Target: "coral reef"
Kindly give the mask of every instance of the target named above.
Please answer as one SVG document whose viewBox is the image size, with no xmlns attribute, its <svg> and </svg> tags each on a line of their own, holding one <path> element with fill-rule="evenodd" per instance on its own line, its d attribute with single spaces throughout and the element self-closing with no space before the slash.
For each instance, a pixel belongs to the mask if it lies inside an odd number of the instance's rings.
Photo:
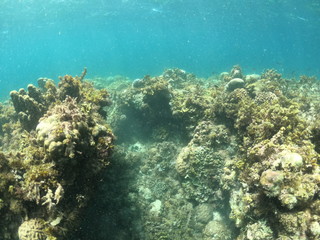
<svg viewBox="0 0 320 240">
<path fill-rule="evenodd" d="M 128 232 L 120 226 L 116 231 L 120 240 L 124 235 L 136 239 L 272 239 L 276 240 L 289 239 L 319 239 L 319 199 L 319 176 L 320 128 L 317 120 L 320 112 L 318 97 L 320 85 L 315 78 L 304 76 L 299 80 L 285 79 L 273 69 L 257 74 L 244 75 L 240 66 L 236 65 L 228 72 L 205 79 L 200 79 L 179 69 L 168 69 L 162 75 L 155 77 L 147 76 L 132 82 L 106 85 L 110 89 L 114 103 L 108 111 L 110 125 L 119 139 L 113 161 L 128 167 L 124 174 L 126 180 L 118 186 L 128 185 L 122 196 L 131 208 L 118 216 L 119 220 L 129 216 L 133 219 L 130 224 L 132 230 Z M 116 192 L 106 183 L 104 187 L 112 191 Z M 100 205 L 105 207 L 112 199 Z M 109 219 L 106 213 L 101 219 Z M 119 169 L 114 169 L 115 176 Z M 110 176 L 105 176 L 108 180 L 110 183 Z"/>
<path fill-rule="evenodd" d="M 179 69 L 168 69 L 158 77 L 147 76 L 131 81 L 121 77 L 84 81 L 85 72 L 79 77 L 64 76 L 56 87 L 52 80 L 43 78 L 38 80 L 40 88 L 29 86 L 27 91 L 11 92 L 12 105 L 0 106 L 2 124 L 0 164 L 0 209 L 4 223 L 0 229 L 1 239 L 62 239 L 72 236 L 79 239 L 115 239 L 169 240 L 173 239 L 268 240 L 314 240 L 320 238 L 320 164 L 320 104 L 319 100 L 320 82 L 314 77 L 302 76 L 298 79 L 286 79 L 274 69 L 267 70 L 260 74 L 245 74 L 239 65 L 235 65 L 229 72 L 203 79 Z M 88 206 L 85 217 L 88 221 L 79 223 L 85 206 Z M 101 173 L 110 160 L 107 172 Z M 117 138 L 113 147 L 113 132 Z M 77 231 L 71 231 L 81 224 Z"/>
<path fill-rule="evenodd" d="M 107 90 L 95 90 L 91 84 L 84 81 L 86 69 L 80 77 L 62 76 L 57 87 L 52 80 L 43 78 L 38 80 L 40 88 L 28 84 L 28 90 L 11 91 L 12 106 L 8 105 L 5 112 L 10 113 L 13 117 L 4 121 L 1 138 L 1 185 L 0 192 L 2 217 L 0 231 L 1 239 L 19 239 L 23 240 L 42 239 L 68 239 L 81 221 L 81 217 L 88 202 L 94 194 L 93 190 L 103 170 L 109 164 L 111 150 L 113 146 L 113 135 L 109 127 L 105 122 L 104 109 L 109 103 Z M 15 113 L 11 111 L 14 107 Z"/>
</svg>

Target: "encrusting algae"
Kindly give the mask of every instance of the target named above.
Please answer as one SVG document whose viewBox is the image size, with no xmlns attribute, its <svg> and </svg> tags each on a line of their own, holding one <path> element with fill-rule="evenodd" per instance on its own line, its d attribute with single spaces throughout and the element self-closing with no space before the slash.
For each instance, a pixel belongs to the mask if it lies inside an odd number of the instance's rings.
<svg viewBox="0 0 320 240">
<path fill-rule="evenodd" d="M 57 87 L 51 79 L 41 78 L 38 83 L 39 88 L 29 84 L 27 91 L 22 89 L 11 93 L 12 105 L 1 105 L 1 124 L 0 185 L 1 239 L 65 239 L 76 234 L 76 227 L 81 226 L 84 230 L 79 232 L 83 239 L 111 239 L 180 240 L 197 239 L 234 240 L 315 240 L 320 238 L 320 182 L 319 159 L 320 148 L 319 101 L 320 82 L 314 77 L 303 76 L 298 80 L 284 78 L 274 70 L 267 70 L 260 75 L 255 74 L 245 75 L 240 66 L 236 65 L 228 72 L 204 80 L 180 69 L 168 69 L 162 75 L 153 77 L 149 76 L 131 81 L 126 78 L 93 79 L 89 82 L 84 80 L 85 71 L 81 77 L 64 76 Z M 85 216 L 88 221 L 80 222 L 81 216 Z M 108 170 L 101 174 L 106 165 Z M 100 90 L 93 88 L 96 83 Z M 117 138 L 115 144 L 113 133 Z"/>
</svg>

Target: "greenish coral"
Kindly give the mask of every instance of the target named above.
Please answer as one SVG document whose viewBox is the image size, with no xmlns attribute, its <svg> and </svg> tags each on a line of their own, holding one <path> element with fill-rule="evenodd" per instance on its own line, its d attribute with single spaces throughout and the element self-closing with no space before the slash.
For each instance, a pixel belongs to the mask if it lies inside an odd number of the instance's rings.
<svg viewBox="0 0 320 240">
<path fill-rule="evenodd" d="M 144 210 L 141 221 L 146 222 L 147 239 L 153 236 L 166 239 L 178 238 L 164 230 L 163 226 L 170 226 L 171 221 L 182 216 L 178 212 L 168 218 L 164 217 L 168 203 L 162 195 L 166 195 L 170 192 L 164 184 L 156 183 L 154 179 L 166 182 L 174 181 L 178 185 L 171 185 L 179 197 L 171 200 L 180 203 L 180 198 L 195 204 L 187 221 L 190 228 L 194 230 L 192 237 L 199 239 L 218 237 L 212 225 L 219 226 L 215 229 L 223 229 L 223 225 L 199 213 L 207 206 L 213 209 L 217 207 L 225 209 L 221 219 L 228 219 L 226 226 L 238 228 L 238 239 L 277 239 L 286 235 L 279 232 L 279 219 L 269 217 L 283 211 L 294 211 L 298 208 L 307 208 L 318 192 L 318 154 L 309 138 L 313 135 L 308 126 L 309 122 L 303 117 L 311 111 L 300 95 L 294 95 L 291 89 L 304 89 L 298 83 L 289 81 L 273 70 L 268 70 L 260 76 L 252 75 L 244 76 L 240 67 L 236 66 L 228 73 L 223 74 L 220 79 L 212 78 L 207 81 L 188 74 L 178 69 L 169 69 L 157 77 L 147 77 L 135 80 L 131 85 L 120 89 L 114 93 L 115 101 L 113 109 L 109 112 L 115 132 L 123 139 L 119 142 L 134 145 L 137 140 L 144 150 L 126 156 L 135 160 L 139 156 L 143 159 L 149 159 L 146 163 L 141 162 L 141 175 L 137 180 L 141 185 L 138 191 L 142 195 L 144 200 L 135 195 L 135 199 L 143 208 L 147 206 L 154 210 L 158 209 L 156 215 Z M 173 160 L 158 154 L 144 145 L 151 135 L 153 142 L 163 143 L 163 141 L 173 142 L 180 145 Z M 243 82 L 242 88 L 236 88 L 225 92 L 226 84 L 236 77 L 242 78 Z M 317 224 L 313 223 L 313 236 L 317 235 Z M 155 208 L 155 202 L 161 202 L 161 208 Z M 141 134 L 147 129 L 151 134 Z M 172 132 L 179 136 L 172 138 Z M 166 161 L 172 163 L 171 167 L 167 165 Z M 172 174 L 173 167 L 177 175 Z M 163 225 L 164 221 L 169 221 L 167 225 Z M 178 225 L 177 232 L 183 226 Z M 131 151 L 135 148 L 127 147 Z M 131 139 L 125 138 L 128 134 Z"/>
<path fill-rule="evenodd" d="M 10 120 L 4 128 L 4 134 L 1 140 L 4 153 L 1 158 L 2 163 L 0 175 L 3 175 L 0 186 L 0 197 L 3 202 L 2 206 L 3 218 L 10 225 L 8 229 L 5 223 L 0 229 L 1 239 L 15 239 L 18 233 L 20 239 L 30 240 L 35 239 L 65 239 L 79 223 L 81 213 L 93 194 L 92 190 L 103 169 L 108 165 L 114 136 L 105 121 L 102 109 L 108 102 L 108 93 L 104 90 L 95 90 L 92 85 L 83 81 L 85 70 L 81 77 L 64 76 L 56 88 L 54 82 L 48 79 L 39 79 L 40 89 L 30 84 L 27 91 L 11 92 L 12 103 L 18 117 Z M 19 228 L 19 221 L 7 221 L 14 218 L 27 219 Z"/>
<path fill-rule="evenodd" d="M 26 217 L 30 219 L 42 219 L 51 225 L 52 236 L 64 239 L 64 234 L 58 234 L 65 228 L 71 229 L 76 226 L 82 209 L 89 201 L 92 191 L 88 183 L 100 179 L 101 170 L 108 164 L 112 146 L 113 134 L 103 118 L 107 112 L 109 122 L 118 139 L 112 162 L 100 189 L 95 196 L 92 225 L 86 226 L 84 236 L 90 239 L 90 227 L 99 239 L 105 239 L 110 232 L 115 239 L 235 239 L 239 240 L 262 239 L 273 240 L 292 239 L 318 239 L 320 235 L 320 204 L 318 199 L 320 183 L 319 155 L 320 151 L 320 127 L 317 120 L 320 116 L 319 98 L 320 84 L 312 77 L 302 76 L 300 80 L 286 79 L 274 70 L 267 70 L 260 75 L 244 75 L 240 66 L 236 65 L 228 72 L 205 79 L 201 79 L 180 69 L 168 69 L 160 76 L 147 76 L 130 82 L 126 79 L 105 81 L 97 80 L 100 90 L 94 89 L 92 84 L 83 80 L 85 72 L 79 77 L 64 76 L 57 87 L 51 79 L 39 80 L 40 90 L 31 86 L 27 92 L 23 90 L 14 94 L 16 115 L 6 119 L 7 107 L 2 108 L 3 121 L 1 141 L 4 152 L 1 162 L 1 176 L 5 180 L 0 183 L 1 210 L 5 220 Z M 26 105 L 37 107 L 40 102 L 44 105 L 33 125 L 21 118 L 17 121 L 19 114 L 29 117 L 32 107 L 27 112 L 20 107 Z M 235 78 L 241 79 L 241 88 L 230 86 Z M 103 90 L 101 84 L 105 84 L 111 91 Z M 97 218 L 95 212 L 102 212 L 102 218 Z M 1 229 L 2 236 L 10 231 Z M 109 91 L 113 102 L 110 108 Z M 12 227 L 18 229 L 20 222 Z"/>
<path fill-rule="evenodd" d="M 194 131 L 193 137 L 187 146 L 182 149 L 177 158 L 175 166 L 180 175 L 183 177 L 182 184 L 183 188 L 185 188 L 186 194 L 192 199 L 198 202 L 205 202 L 214 196 L 218 197 L 219 194 L 215 194 L 219 187 L 221 172 L 224 164 L 223 159 L 231 154 L 234 149 L 231 148 L 233 143 L 228 130 L 222 125 L 216 125 L 208 121 L 199 122 L 199 124 Z M 228 151 L 226 143 L 230 144 Z"/>
<path fill-rule="evenodd" d="M 135 136 L 143 138 L 148 136 L 151 137 L 160 138 L 157 133 L 161 133 L 162 138 L 167 138 L 162 140 L 168 140 L 168 138 L 177 137 L 170 134 L 170 132 L 175 126 L 179 124 L 173 117 L 170 105 L 170 100 L 172 97 L 168 80 L 162 76 L 156 77 L 145 76 L 143 79 L 136 80 L 134 81 L 139 81 L 138 87 L 134 83 L 127 89 L 116 94 L 117 100 L 113 107 L 110 110 L 109 114 L 110 115 L 109 121 L 113 126 L 114 132 L 115 130 L 120 141 L 136 141 L 130 137 Z"/>
<path fill-rule="evenodd" d="M 29 131 L 35 128 L 36 125 L 41 116 L 44 114 L 47 109 L 47 105 L 44 105 L 44 100 L 39 90 L 35 88 L 36 87 L 30 84 L 28 86 L 28 93 L 24 89 L 20 89 L 19 92 L 15 91 L 11 91 L 10 95 L 16 112 L 17 112 L 20 122 L 23 128 Z"/>
<path fill-rule="evenodd" d="M 142 207 L 155 210 L 154 205 L 159 200 L 162 204 L 155 215 L 143 210 L 140 221 L 146 223 L 146 234 L 143 239 L 150 239 L 154 236 L 166 239 L 199 239 L 222 238 L 218 233 L 225 226 L 232 230 L 231 236 L 226 232 L 227 239 L 316 239 L 319 235 L 319 222 L 320 204 L 316 202 L 319 191 L 319 150 L 320 128 L 317 120 L 320 115 L 318 96 L 319 84 L 312 78 L 302 77 L 300 81 L 286 79 L 274 70 L 267 70 L 260 75 L 253 74 L 245 76 L 239 66 L 234 66 L 230 72 L 204 79 L 200 79 L 181 70 L 169 69 L 157 77 L 147 77 L 135 80 L 131 86 L 120 88 L 114 95 L 115 105 L 109 113 L 111 117 L 111 124 L 122 139 L 121 143 L 133 146 L 136 141 L 143 145 L 143 151 L 137 151 L 123 158 L 128 161 L 142 159 L 138 178 L 131 181 L 141 186 L 138 191 L 142 195 L 141 199 L 132 189 L 130 197 Z M 165 142 L 180 146 L 174 151 L 175 155 L 158 154 L 148 145 Z M 180 231 L 183 226 L 178 219 L 187 219 L 188 227 L 185 232 L 189 234 L 178 237 L 165 230 L 165 226 Z M 171 196 L 172 204 L 179 210 L 174 214 L 166 208 L 169 206 L 164 196 Z M 179 203 L 190 207 L 189 216 L 181 215 Z M 207 212 L 221 211 L 221 221 L 210 217 Z M 234 78 L 241 78 L 241 88 L 229 86 Z M 175 184 L 171 185 L 173 193 L 156 181 Z M 122 146 L 132 152 L 133 147 Z M 141 134 L 147 129 L 150 134 Z M 176 223 L 177 228 L 171 225 L 172 221 Z M 130 135 L 130 140 L 125 136 Z M 168 212 L 170 217 L 165 217 Z"/>
</svg>

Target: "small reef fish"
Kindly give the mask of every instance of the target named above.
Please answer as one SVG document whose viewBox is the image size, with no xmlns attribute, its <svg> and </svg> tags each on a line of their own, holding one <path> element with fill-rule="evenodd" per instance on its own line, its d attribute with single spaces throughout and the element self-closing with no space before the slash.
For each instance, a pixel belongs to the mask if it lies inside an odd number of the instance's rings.
<svg viewBox="0 0 320 240">
<path fill-rule="evenodd" d="M 151 11 L 154 12 L 158 13 L 162 13 L 162 10 L 161 10 L 157 8 L 152 8 Z"/>
<path fill-rule="evenodd" d="M 298 16 L 296 18 L 303 21 L 308 21 L 308 19 Z"/>
</svg>

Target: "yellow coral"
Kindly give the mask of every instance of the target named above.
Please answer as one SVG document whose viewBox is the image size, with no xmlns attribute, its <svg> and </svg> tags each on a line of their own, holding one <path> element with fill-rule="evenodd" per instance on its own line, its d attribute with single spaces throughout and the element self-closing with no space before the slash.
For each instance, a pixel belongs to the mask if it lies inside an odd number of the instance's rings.
<svg viewBox="0 0 320 240">
<path fill-rule="evenodd" d="M 20 226 L 18 230 L 19 239 L 22 240 L 56 240 L 56 237 L 55 237 L 51 234 L 49 230 L 49 226 L 43 219 L 35 218 L 36 219 L 31 219 L 23 222 Z"/>
</svg>

